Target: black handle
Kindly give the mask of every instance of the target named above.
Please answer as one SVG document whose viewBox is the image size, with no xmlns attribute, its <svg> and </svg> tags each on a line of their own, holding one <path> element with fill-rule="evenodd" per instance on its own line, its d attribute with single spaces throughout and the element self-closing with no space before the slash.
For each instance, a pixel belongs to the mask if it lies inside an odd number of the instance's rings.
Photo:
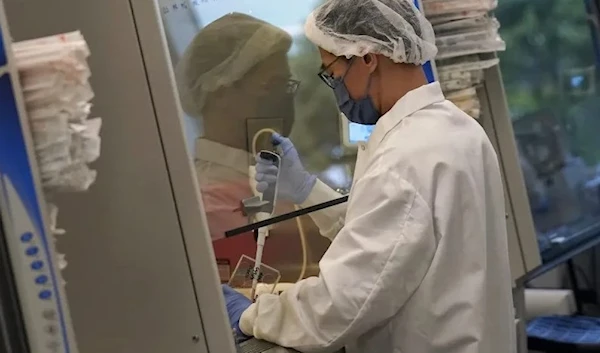
<svg viewBox="0 0 600 353">
<path fill-rule="evenodd" d="M 272 214 L 274 210 L 274 206 L 276 197 L 275 192 L 276 194 L 276 185 L 277 181 L 274 183 L 269 185 L 267 189 L 263 192 L 262 196 L 262 200 L 269 203 L 263 207 L 262 212 Z M 265 151 L 261 151 L 259 155 L 261 159 L 267 160 L 272 162 L 278 169 L 282 166 L 279 165 L 280 160 L 277 155 L 272 152 Z"/>
<path fill-rule="evenodd" d="M 327 208 L 344 203 L 348 201 L 348 196 L 343 196 L 343 197 L 295 211 L 282 215 L 277 216 L 261 221 L 230 230 L 225 232 L 225 237 L 231 237 L 252 231 L 256 231 L 260 228 L 264 227 L 298 217 Z"/>
</svg>

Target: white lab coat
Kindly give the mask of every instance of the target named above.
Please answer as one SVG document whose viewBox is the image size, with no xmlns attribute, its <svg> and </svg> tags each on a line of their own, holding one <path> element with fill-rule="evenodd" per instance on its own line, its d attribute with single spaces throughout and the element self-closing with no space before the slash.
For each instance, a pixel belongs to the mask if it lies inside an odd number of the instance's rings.
<svg viewBox="0 0 600 353">
<path fill-rule="evenodd" d="M 240 323 L 241 330 L 256 337 L 305 352 L 332 352 L 345 347 L 347 353 L 508 353 L 516 351 L 513 307 L 509 266 L 503 190 L 497 156 L 485 133 L 478 123 L 444 98 L 438 82 L 411 91 L 379 120 L 367 144 L 359 149 L 354 181 L 345 217 L 339 208 L 316 215 L 314 220 L 327 237 L 343 225 L 319 264 L 321 276 L 304 279 L 280 295 L 263 295 L 243 313 Z M 333 197 L 332 191 L 319 182 L 307 203 L 313 203 Z"/>
</svg>

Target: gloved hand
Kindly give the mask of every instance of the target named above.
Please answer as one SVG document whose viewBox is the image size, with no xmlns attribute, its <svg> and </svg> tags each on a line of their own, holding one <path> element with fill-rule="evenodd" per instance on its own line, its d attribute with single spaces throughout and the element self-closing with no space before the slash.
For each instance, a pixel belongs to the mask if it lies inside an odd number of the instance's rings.
<svg viewBox="0 0 600 353">
<path fill-rule="evenodd" d="M 275 133 L 272 136 L 273 145 L 281 147 L 281 167 L 278 188 L 278 197 L 298 205 L 302 203 L 306 200 L 313 188 L 317 180 L 316 176 L 309 173 L 305 170 L 300 160 L 298 152 L 292 142 L 289 139 Z M 270 161 L 261 158 L 257 156 L 256 174 L 255 179 L 257 182 L 257 191 L 264 192 L 267 188 L 275 183 L 277 178 L 277 167 Z"/>
<path fill-rule="evenodd" d="M 244 296 L 227 285 L 222 285 L 222 289 L 226 304 L 226 307 L 230 323 L 235 333 L 237 342 L 242 342 L 251 338 L 242 332 L 239 327 L 239 322 L 241 317 L 243 313 L 252 303 L 249 299 Z"/>
</svg>

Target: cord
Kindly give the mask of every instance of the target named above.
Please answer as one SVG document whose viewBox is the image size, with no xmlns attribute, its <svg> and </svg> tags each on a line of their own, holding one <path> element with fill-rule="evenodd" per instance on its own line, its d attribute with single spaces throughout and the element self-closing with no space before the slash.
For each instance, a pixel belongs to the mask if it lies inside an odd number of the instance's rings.
<svg viewBox="0 0 600 353">
<path fill-rule="evenodd" d="M 300 274 L 296 282 L 302 280 L 305 276 L 308 264 L 308 257 L 307 240 L 305 230 L 301 221 L 300 217 L 297 217 L 296 220 L 298 230 L 301 243 L 302 253 L 302 266 Z M 254 157 L 257 153 L 256 144 L 259 136 L 264 133 L 277 133 L 274 129 L 269 128 L 265 128 L 256 132 L 253 137 L 252 142 L 252 151 Z M 296 205 L 294 205 L 295 210 L 301 209 Z"/>
<path fill-rule="evenodd" d="M 257 152 L 256 148 L 256 144 L 259 136 L 264 133 L 269 133 L 274 134 L 272 133 L 277 133 L 274 129 L 268 128 L 263 128 L 255 133 L 252 140 L 252 152 L 253 156 L 256 156 Z"/>
<path fill-rule="evenodd" d="M 300 217 L 297 217 L 296 220 L 300 238 L 302 251 L 302 255 L 303 259 L 302 262 L 302 266 L 300 274 L 296 282 L 301 281 L 304 277 L 307 269 L 308 263 L 308 255 L 307 242 L 304 228 L 301 221 Z M 295 210 L 299 210 L 300 208 L 294 204 Z"/>
</svg>

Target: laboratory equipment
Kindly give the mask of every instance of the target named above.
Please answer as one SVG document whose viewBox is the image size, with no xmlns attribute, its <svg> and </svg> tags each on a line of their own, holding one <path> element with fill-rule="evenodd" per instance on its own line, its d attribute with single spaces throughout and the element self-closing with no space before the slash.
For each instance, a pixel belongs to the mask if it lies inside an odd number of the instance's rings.
<svg viewBox="0 0 600 353">
<path fill-rule="evenodd" d="M 260 287 L 260 293 L 272 293 L 278 284 L 281 277 L 280 272 L 276 269 L 262 263 L 257 269 L 256 264 L 256 260 L 246 255 L 242 255 L 228 282 L 228 285 L 240 292 L 250 299 L 254 299 L 257 288 Z M 254 283 L 256 278 L 257 284 Z"/>
<path fill-rule="evenodd" d="M 263 220 L 255 223 L 246 225 L 239 228 L 229 230 L 225 233 L 226 237 L 232 237 L 263 227 L 283 222 L 287 220 L 302 216 L 314 212 L 327 209 L 347 202 L 350 196 L 342 196 L 342 197 L 305 208 L 299 209 L 289 213 L 272 217 L 272 218 Z"/>
<path fill-rule="evenodd" d="M 489 12 L 497 6 L 496 1 L 478 0 L 462 2 L 452 1 L 433 1 L 425 1 L 425 11 L 434 28 L 436 35 L 436 44 L 439 50 L 436 59 L 440 82 L 447 98 L 472 117 L 478 118 L 482 115 L 480 99 L 475 91 L 485 79 L 484 70 L 499 63 L 494 53 L 505 50 L 506 45 L 498 33 L 501 23 Z"/>
<path fill-rule="evenodd" d="M 268 203 L 266 208 L 261 211 L 270 214 L 272 214 L 275 208 L 278 191 L 278 186 L 279 172 L 276 177 L 276 180 L 272 187 L 268 187 L 262 194 L 262 201 Z M 281 160 L 280 156 L 276 153 L 269 151 L 264 150 L 259 152 L 259 157 L 264 160 L 269 162 L 279 171 L 281 167 Z"/>
<path fill-rule="evenodd" d="M 340 113 L 340 126 L 343 146 L 351 153 L 356 153 L 359 143 L 366 143 L 374 128 L 374 126 L 364 125 L 358 124 L 351 122 L 345 117 L 343 113 Z"/>
<path fill-rule="evenodd" d="M 30 121 L 34 147 L 39 165 L 43 186 L 46 192 L 77 191 L 86 191 L 96 179 L 96 173 L 87 166 L 100 156 L 100 144 L 99 133 L 101 125 L 101 118 L 88 119 L 93 92 L 89 82 L 90 73 L 86 61 L 90 53 L 83 36 L 78 32 L 13 43 L 13 49 L 22 84 L 25 106 Z"/>
<path fill-rule="evenodd" d="M 100 3 L 71 1 L 49 4 L 6 3 L 13 39 L 28 39 L 77 28 L 87 36 L 91 51 L 100 54 L 90 60 L 96 90 L 95 111 L 99 115 L 112 117 L 105 125 L 105 158 L 100 158 L 95 166 L 103 177 L 82 207 L 82 199 L 64 198 L 58 202 L 64 217 L 61 222 L 70 233 L 82 235 L 58 239 L 59 246 L 69 257 L 67 280 L 72 315 L 79 346 L 85 352 L 125 351 L 142 350 L 148 352 L 172 351 L 193 352 L 211 351 L 220 352 L 235 352 L 223 309 L 217 284 L 216 266 L 211 259 L 210 243 L 198 229 L 203 229 L 200 210 L 191 173 L 187 174 L 187 192 L 192 198 L 181 217 L 200 226 L 183 225 L 191 243 L 188 249 L 204 249 L 206 255 L 194 256 L 193 265 L 188 261 L 166 162 L 161 146 L 153 107 L 132 12 L 119 1 L 108 1 Z M 199 272 L 208 274 L 205 280 L 192 281 L 189 274 Z M 179 170 L 190 170 L 190 161 L 186 157 L 181 160 Z M 204 331 L 200 312 L 211 321 Z M 169 161 L 169 167 L 174 169 L 177 162 Z M 182 143 L 182 155 L 186 156 L 185 147 Z M 171 255 L 176 258 L 160 262 Z M 46 347 L 42 347 L 35 352 L 44 352 Z M 44 326 L 44 319 L 35 321 Z M 181 128 L 178 124 L 175 128 L 181 134 Z M 167 308 L 159 303 L 170 303 Z M 205 284 L 215 282 L 214 287 Z"/>
<path fill-rule="evenodd" d="M 53 202 L 58 194 L 87 191 L 96 179 L 97 172 L 88 166 L 100 156 L 100 139 L 99 135 L 102 122 L 101 118 L 89 118 L 93 91 L 89 82 L 90 72 L 86 61 L 91 52 L 80 32 L 72 32 L 12 43 L 16 66 L 19 71 L 25 107 L 31 130 L 32 143 L 40 173 L 40 177 L 46 200 L 44 210 L 48 215 L 50 238 L 65 234 L 66 230 L 58 228 L 58 208 Z M 58 267 L 62 271 L 67 267 L 66 254 L 57 254 Z"/>
<path fill-rule="evenodd" d="M 104 125 L 105 133 L 104 157 L 95 165 L 103 177 L 92 192 L 87 208 L 69 198 L 60 200 L 64 225 L 70 232 L 88 235 L 84 237 L 66 237 L 59 240 L 59 245 L 69 256 L 71 269 L 67 277 L 72 298 L 73 317 L 81 348 L 89 353 L 113 350 L 158 352 L 176 350 L 180 352 L 233 352 L 234 348 L 223 308 L 219 292 L 216 268 L 210 242 L 206 236 L 202 202 L 198 198 L 198 189 L 181 132 L 178 101 L 169 83 L 169 90 L 161 93 L 153 87 L 159 81 L 173 83 L 157 5 L 153 2 L 130 2 L 136 8 L 135 21 L 133 11 L 118 1 L 84 4 L 76 1 L 63 0 L 59 3 L 31 7 L 26 3 L 10 5 L 15 38 L 23 39 L 44 35 L 64 29 L 79 28 L 84 34 L 90 33 L 90 49 L 101 54 L 90 61 L 97 88 L 94 110 L 98 115 L 115 117 Z M 153 48 L 159 51 L 156 64 L 165 69 L 163 78 L 154 77 L 151 90 L 147 79 L 145 58 Z M 139 25 L 153 28 L 146 37 Z M 149 305 L 131 305 L 131 298 L 144 303 Z M 44 13 L 43 20 L 34 19 L 40 12 Z M 175 109 L 168 119 L 165 110 Z M 119 51 L 119 60 L 113 60 L 115 51 Z M 157 122 L 156 114 L 166 119 Z M 124 76 L 129 78 L 116 85 Z"/>
<path fill-rule="evenodd" d="M 265 164 L 270 167 L 276 168 L 277 172 L 273 177 L 275 178 L 274 184 L 267 187 L 263 190 L 256 190 L 257 193 L 261 193 L 261 195 L 241 200 L 241 210 L 244 215 L 255 221 L 261 220 L 272 216 L 276 206 L 277 201 L 279 172 L 281 165 L 281 159 L 277 153 L 267 150 L 262 150 L 257 154 L 257 158 Z M 268 130 L 266 129 L 255 134 L 255 138 L 252 143 L 254 147 L 256 144 L 256 138 L 262 132 Z M 271 134 L 269 130 L 269 136 Z M 248 173 L 251 175 L 254 173 Z"/>
<path fill-rule="evenodd" d="M 466 1 L 456 0 L 447 1 L 443 0 L 424 0 L 424 9 L 428 16 L 441 16 L 449 14 L 460 14 L 460 17 L 468 17 L 464 15 L 474 12 L 486 12 L 492 10 L 495 5 L 495 0 L 470 0 Z"/>
<path fill-rule="evenodd" d="M 3 351 L 63 352 L 78 352 L 71 324 L 71 320 L 49 223 L 36 154 L 30 123 L 25 110 L 25 99 L 19 78 L 18 65 L 13 48 L 13 44 L 3 5 L 0 0 L 0 103 L 3 113 L 0 123 L 0 234 L 0 268 L 2 281 L 0 299 L 0 341 Z M 46 55 L 38 55 L 37 60 L 47 59 Z M 39 80 L 40 85 L 46 81 Z"/>
<path fill-rule="evenodd" d="M 208 231 L 206 211 L 183 132 L 182 113 L 175 87 L 171 47 L 178 47 L 166 39 L 178 37 L 176 32 L 164 33 L 165 28 L 178 29 L 172 21 L 162 20 L 188 13 L 200 19 L 198 28 L 229 12 L 240 11 L 268 19 L 283 28 L 295 38 L 302 37 L 297 30 L 313 5 L 305 1 L 257 3 L 204 2 L 200 1 L 155 1 L 129 0 L 124 7 L 122 1 L 83 2 L 75 0 L 58 0 L 52 3 L 14 2 L 7 4 L 15 39 L 24 39 L 77 28 L 85 34 L 94 55 L 90 60 L 96 93 L 94 111 L 96 115 L 110 117 L 103 125 L 103 156 L 96 165 L 101 177 L 87 200 L 62 199 L 60 203 L 65 227 L 71 232 L 88 235 L 59 239 L 59 246 L 69 255 L 70 271 L 67 275 L 70 304 L 79 345 L 83 351 L 91 353 L 112 351 L 177 352 L 233 352 L 234 348 L 219 292 L 219 278 Z M 478 93 L 482 99 L 482 124 L 498 149 L 505 178 L 513 276 L 519 278 L 535 261 L 535 256 L 527 257 L 530 221 L 510 125 L 508 121 L 499 71 L 495 67 L 484 70 L 485 80 Z M 268 240 L 278 254 L 268 254 L 272 261 L 264 260 L 288 278 L 297 279 L 301 261 L 300 248 L 299 236 L 291 231 L 282 231 L 280 236 Z M 308 274 L 317 274 L 316 262 L 329 242 L 319 237 L 313 223 L 305 222 L 310 237 Z M 303 100 L 316 86 L 308 82 L 318 69 L 296 58 L 295 71 L 307 66 L 312 75 L 303 76 L 297 104 L 309 104 Z M 325 146 L 314 142 L 318 131 L 294 126 L 293 134 L 300 134 L 308 145 Z M 318 116 L 319 126 L 325 128 L 332 117 L 335 125 L 332 134 L 339 140 L 338 111 L 333 116 Z M 289 54 L 290 58 L 302 50 L 302 41 L 296 39 Z M 319 112 L 323 112 L 331 101 L 319 97 Z M 245 246 L 253 251 L 256 245 L 251 233 Z M 240 169 L 249 170 L 245 162 Z M 233 99 L 228 105 L 238 105 Z M 249 152 L 242 157 L 248 160 Z"/>
<path fill-rule="evenodd" d="M 506 45 L 498 34 L 499 24 L 497 20 L 489 17 L 485 14 L 478 18 L 466 20 L 459 20 L 440 24 L 435 27 L 436 31 L 436 44 L 439 50 L 437 57 L 438 60 L 475 54 L 502 51 L 506 49 Z"/>
<path fill-rule="evenodd" d="M 262 201 L 264 205 L 258 215 L 265 214 L 266 218 L 270 216 L 274 213 L 278 192 L 278 187 L 279 173 L 281 166 L 281 159 L 278 154 L 270 151 L 263 150 L 259 152 L 259 158 L 270 163 L 273 166 L 277 168 L 277 173 L 275 177 L 275 182 L 269 185 L 262 193 Z M 252 273 L 252 287 L 250 299 L 254 300 L 257 286 L 261 276 L 261 268 L 264 248 L 269 229 L 268 227 L 263 227 L 256 230 L 257 237 L 256 244 L 255 264 Z"/>
</svg>

